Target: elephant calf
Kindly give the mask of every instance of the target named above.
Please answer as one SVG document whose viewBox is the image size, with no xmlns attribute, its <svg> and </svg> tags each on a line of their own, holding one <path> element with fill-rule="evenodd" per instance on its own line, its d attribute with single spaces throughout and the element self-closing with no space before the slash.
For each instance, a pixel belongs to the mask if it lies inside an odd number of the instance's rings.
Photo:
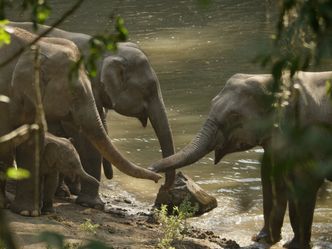
<svg viewBox="0 0 332 249">
<path fill-rule="evenodd" d="M 84 179 L 92 184 L 99 185 L 99 183 L 96 179 L 85 172 L 82 166 L 78 153 L 73 145 L 69 139 L 57 137 L 47 132 L 45 135 L 44 147 L 42 151 L 41 164 L 40 171 L 42 188 L 42 212 L 43 214 L 54 212 L 53 205 L 53 199 L 58 183 L 58 174 L 59 172 L 72 179 L 79 177 Z"/>
</svg>

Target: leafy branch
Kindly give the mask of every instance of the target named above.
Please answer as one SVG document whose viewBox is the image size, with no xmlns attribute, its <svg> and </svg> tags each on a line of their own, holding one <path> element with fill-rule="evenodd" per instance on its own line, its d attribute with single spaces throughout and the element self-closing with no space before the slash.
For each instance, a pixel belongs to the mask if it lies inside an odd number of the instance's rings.
<svg viewBox="0 0 332 249">
<path fill-rule="evenodd" d="M 25 46 L 20 49 L 9 58 L 1 63 L 0 66 L 1 67 L 2 67 L 18 57 L 19 56 L 28 48 L 35 44 L 43 37 L 48 35 L 53 29 L 57 27 L 65 20 L 77 10 L 81 5 L 84 1 L 85 0 L 79 0 L 68 10 L 56 21 L 52 24 L 49 28 L 42 32 L 35 38 L 29 43 Z M 1 30 L 0 28 L 0 32 L 1 34 Z M 9 32 L 8 29 L 7 32 Z"/>
</svg>

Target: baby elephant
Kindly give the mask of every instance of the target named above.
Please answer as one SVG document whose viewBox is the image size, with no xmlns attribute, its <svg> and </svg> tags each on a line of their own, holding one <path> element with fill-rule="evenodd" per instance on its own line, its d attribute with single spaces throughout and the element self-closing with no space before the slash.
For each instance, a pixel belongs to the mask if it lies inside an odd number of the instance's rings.
<svg viewBox="0 0 332 249">
<path fill-rule="evenodd" d="M 43 203 L 42 204 L 42 213 L 45 214 L 54 212 L 53 203 L 53 199 L 58 183 L 58 178 L 59 172 L 70 178 L 74 180 L 78 177 L 83 178 L 93 184 L 99 185 L 99 183 L 96 179 L 85 172 L 82 166 L 78 153 L 69 139 L 57 137 L 49 133 L 46 133 L 45 138 L 44 149 L 42 154 L 40 171 L 41 179 L 41 190 Z"/>
</svg>

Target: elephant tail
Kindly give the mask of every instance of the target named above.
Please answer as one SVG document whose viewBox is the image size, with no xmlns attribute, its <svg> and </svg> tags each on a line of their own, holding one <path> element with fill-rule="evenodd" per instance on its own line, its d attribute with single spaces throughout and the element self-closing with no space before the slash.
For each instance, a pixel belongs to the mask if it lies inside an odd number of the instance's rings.
<svg viewBox="0 0 332 249">
<path fill-rule="evenodd" d="M 110 180 L 111 179 L 113 178 L 113 170 L 112 166 L 110 162 L 103 158 L 103 163 L 102 161 L 103 166 L 104 174 L 106 178 Z"/>
</svg>

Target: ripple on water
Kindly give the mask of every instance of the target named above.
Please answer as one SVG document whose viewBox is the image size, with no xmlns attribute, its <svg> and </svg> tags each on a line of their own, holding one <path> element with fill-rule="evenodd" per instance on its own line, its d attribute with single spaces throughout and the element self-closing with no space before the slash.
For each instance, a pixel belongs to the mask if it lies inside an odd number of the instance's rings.
<svg viewBox="0 0 332 249">
<path fill-rule="evenodd" d="M 227 177 L 224 177 L 224 179 L 225 179 L 237 182 L 246 183 L 256 182 L 260 182 L 262 180 L 259 178 L 245 178 L 239 179 Z"/>
<path fill-rule="evenodd" d="M 253 164 L 258 165 L 261 163 L 257 160 L 249 159 L 241 159 L 236 161 L 243 164 Z"/>
</svg>

